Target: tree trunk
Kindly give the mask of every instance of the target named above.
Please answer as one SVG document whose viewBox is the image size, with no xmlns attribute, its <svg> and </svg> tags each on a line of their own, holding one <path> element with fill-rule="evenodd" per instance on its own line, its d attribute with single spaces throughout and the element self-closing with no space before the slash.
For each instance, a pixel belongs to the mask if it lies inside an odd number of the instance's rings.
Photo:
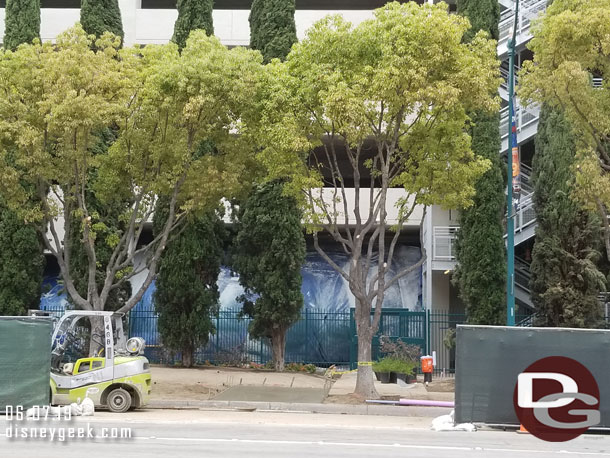
<svg viewBox="0 0 610 458">
<path fill-rule="evenodd" d="M 285 361 L 285 349 L 286 329 L 283 327 L 274 329 L 271 339 L 272 347 L 272 356 L 274 364 L 275 371 L 281 372 L 284 371 Z"/>
<path fill-rule="evenodd" d="M 372 367 L 370 364 L 372 356 L 372 336 L 369 331 L 363 329 L 365 325 L 370 329 L 370 323 L 361 323 L 360 330 L 358 337 L 358 362 L 363 364 L 358 364 L 356 387 L 354 394 L 364 399 L 378 399 L 379 395 L 376 390 L 374 384 L 374 375 Z"/>
<path fill-rule="evenodd" d="M 193 366 L 194 360 L 193 361 L 194 354 L 194 350 L 193 346 L 189 345 L 188 345 L 183 348 L 181 353 L 182 355 L 182 363 L 183 367 L 189 368 Z"/>
</svg>

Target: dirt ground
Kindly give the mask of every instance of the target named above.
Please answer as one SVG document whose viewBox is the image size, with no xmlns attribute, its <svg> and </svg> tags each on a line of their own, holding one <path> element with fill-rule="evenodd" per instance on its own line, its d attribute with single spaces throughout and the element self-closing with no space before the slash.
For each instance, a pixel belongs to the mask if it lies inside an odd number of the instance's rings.
<svg viewBox="0 0 610 458">
<path fill-rule="evenodd" d="M 434 379 L 426 388 L 427 392 L 432 392 L 455 393 L 455 378 L 445 378 L 443 379 Z"/>
<path fill-rule="evenodd" d="M 258 386 L 292 387 L 297 388 L 324 388 L 329 382 L 322 377 L 314 375 L 293 372 L 277 373 L 270 371 L 259 371 L 234 368 L 200 367 L 187 369 L 176 367 L 168 367 L 157 365 L 151 365 L 152 385 L 151 398 L 155 400 L 209 400 L 230 387 L 239 385 Z"/>
<path fill-rule="evenodd" d="M 241 385 L 256 387 L 276 387 L 302 389 L 301 388 L 330 390 L 332 382 L 328 379 L 318 375 L 293 372 L 276 373 L 271 371 L 231 368 L 207 367 L 198 367 L 189 369 L 155 365 L 151 367 L 152 377 L 152 388 L 151 399 L 156 400 L 208 400 L 212 399 L 229 388 Z M 444 401 L 453 401 L 455 382 L 453 378 L 436 378 L 426 387 L 421 380 L 402 395 L 394 395 L 391 389 L 394 385 L 383 385 L 384 390 L 390 392 L 380 392 L 382 400 L 398 400 L 402 397 L 419 400 L 424 399 Z M 325 399 L 323 403 L 336 404 L 363 404 L 365 400 L 344 391 L 335 395 L 331 391 L 330 395 Z"/>
</svg>

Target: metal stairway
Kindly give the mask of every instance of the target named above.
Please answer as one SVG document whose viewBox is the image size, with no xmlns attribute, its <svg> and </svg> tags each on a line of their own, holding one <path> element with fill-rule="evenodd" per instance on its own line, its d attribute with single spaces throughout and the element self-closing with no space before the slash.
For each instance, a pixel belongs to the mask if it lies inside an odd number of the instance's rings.
<svg viewBox="0 0 610 458">
<path fill-rule="evenodd" d="M 515 5 L 514 0 L 502 0 L 501 4 L 507 8 L 502 12 L 499 25 L 498 56 L 502 63 L 500 71 L 504 81 L 498 90 L 503 101 L 508 99 L 507 84 L 509 71 L 508 64 L 508 51 L 507 47 L 508 39 L 513 31 L 515 15 L 514 9 Z M 531 21 L 547 8 L 547 0 L 521 0 L 519 9 L 516 39 L 518 50 L 522 49 L 532 37 L 530 30 Z M 522 107 L 517 101 L 515 105 L 515 114 L 517 130 L 517 138 L 518 144 L 525 143 L 536 135 L 540 110 L 539 106 Z M 508 106 L 501 111 L 500 127 L 502 138 L 501 154 L 508 151 Z M 517 72 L 519 67 L 514 67 Z"/>
<path fill-rule="evenodd" d="M 529 282 L 531 277 L 530 268 L 530 264 L 524 260 L 518 257 L 515 257 L 515 299 L 524 305 L 530 308 L 533 308 L 533 304 L 531 300 L 531 291 L 529 286 Z"/>
<path fill-rule="evenodd" d="M 517 29 L 516 44 L 518 49 L 522 48 L 532 37 L 530 29 L 531 21 L 537 17 L 539 13 L 545 10 L 547 6 L 547 0 L 521 0 L 520 2 Z M 508 46 L 507 48 L 508 39 L 513 32 L 514 22 L 514 13 L 515 5 L 514 1 L 504 0 L 500 3 L 507 8 L 501 14 L 499 25 L 498 56 L 502 61 L 508 58 Z"/>
<path fill-rule="evenodd" d="M 515 222 L 515 245 L 518 245 L 534 236 L 536 227 L 536 216 L 533 201 L 533 194 L 534 190 L 531 181 L 531 169 L 523 163 L 521 165 L 521 195 L 518 209 L 517 210 Z"/>
</svg>

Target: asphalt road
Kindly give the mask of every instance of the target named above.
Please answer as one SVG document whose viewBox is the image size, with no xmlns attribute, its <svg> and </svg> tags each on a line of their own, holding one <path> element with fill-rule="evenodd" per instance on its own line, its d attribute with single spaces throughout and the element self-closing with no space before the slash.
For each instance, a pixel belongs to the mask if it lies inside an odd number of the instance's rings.
<svg viewBox="0 0 610 458">
<path fill-rule="evenodd" d="M 331 456 L 336 458 L 381 456 L 385 458 L 398 457 L 420 458 L 441 457 L 445 458 L 510 457 L 610 457 L 610 436 L 587 435 L 566 443 L 546 443 L 528 435 L 521 435 L 511 431 L 446 432 L 438 433 L 429 430 L 430 418 L 421 418 L 327 415 L 286 413 L 199 411 L 155 411 L 124 414 L 96 413 L 95 417 L 59 422 L 25 421 L 9 423 L 0 416 L 0 457 L 39 458 L 48 457 L 77 458 L 170 457 L 186 458 L 197 457 L 302 457 Z M 25 428 L 36 428 L 39 435 L 42 428 L 63 428 L 66 436 L 69 428 L 84 428 L 83 432 L 99 436 L 95 438 L 71 439 L 67 437 L 61 442 L 56 429 L 54 438 L 8 438 L 10 424 L 21 434 Z M 130 428 L 132 437 L 120 439 L 102 438 L 101 434 L 121 433 L 121 428 Z"/>
</svg>

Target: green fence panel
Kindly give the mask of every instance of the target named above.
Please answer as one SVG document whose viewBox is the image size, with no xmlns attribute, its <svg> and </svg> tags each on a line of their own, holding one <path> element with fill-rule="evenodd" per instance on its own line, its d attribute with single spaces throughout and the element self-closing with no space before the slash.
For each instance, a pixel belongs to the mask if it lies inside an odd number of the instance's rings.
<svg viewBox="0 0 610 458">
<path fill-rule="evenodd" d="M 25 409 L 35 406 L 49 405 L 50 379 L 51 342 L 53 326 L 52 320 L 47 318 L 15 317 L 0 317 L 0 412 L 4 412 L 8 406 L 21 406 Z"/>
</svg>

